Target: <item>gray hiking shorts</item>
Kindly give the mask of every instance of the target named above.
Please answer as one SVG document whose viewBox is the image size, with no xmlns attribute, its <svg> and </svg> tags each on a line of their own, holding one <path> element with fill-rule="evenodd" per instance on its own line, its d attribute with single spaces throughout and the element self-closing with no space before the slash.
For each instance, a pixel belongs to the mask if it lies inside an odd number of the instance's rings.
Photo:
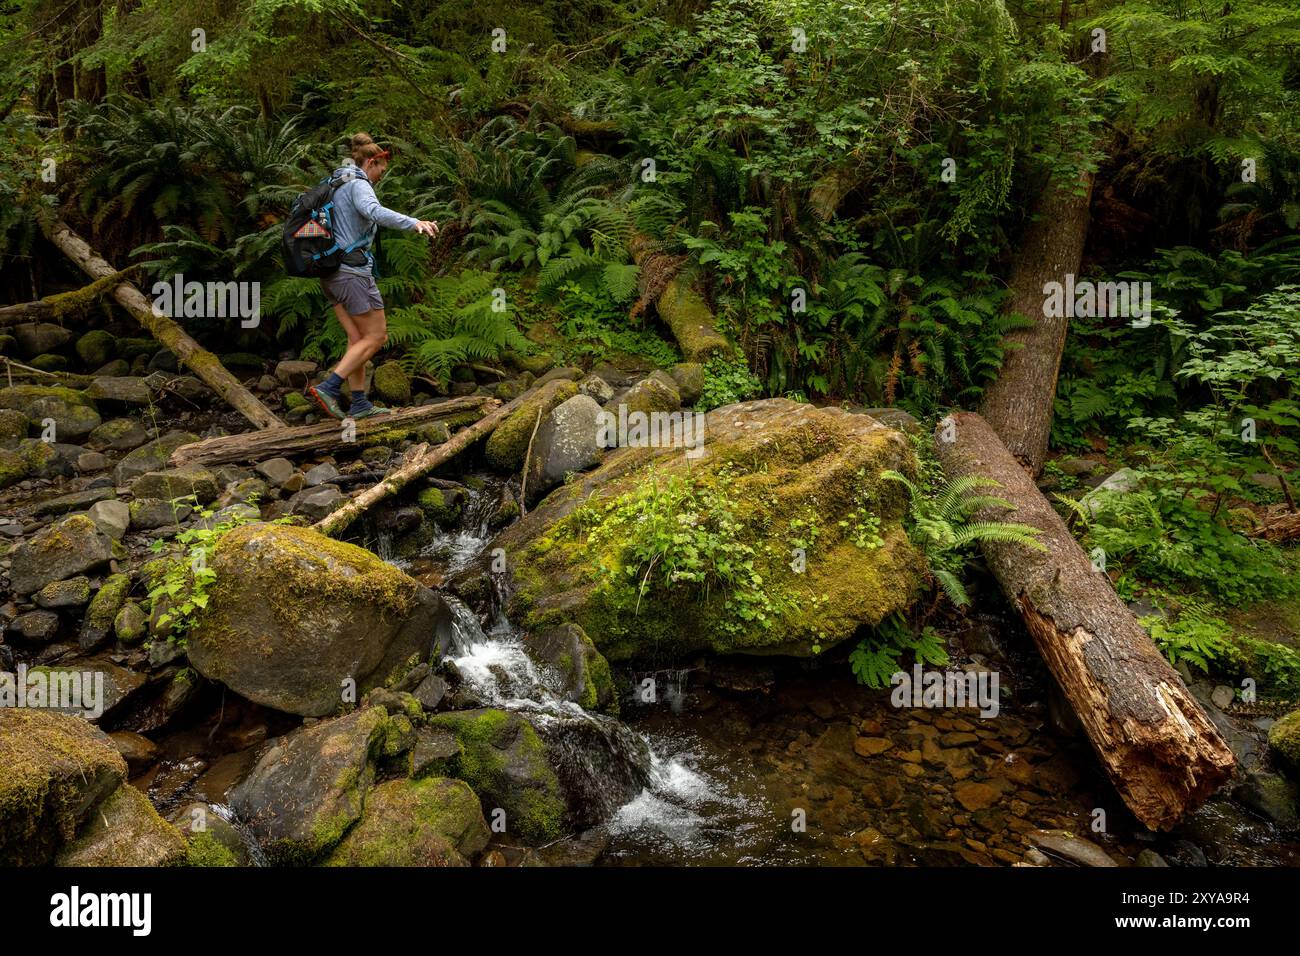
<svg viewBox="0 0 1300 956">
<path fill-rule="evenodd" d="M 364 275 L 340 271 L 321 279 L 321 286 L 330 303 L 342 305 L 349 315 L 361 315 L 371 311 L 383 309 L 384 304 L 373 276 L 368 274 Z"/>
</svg>

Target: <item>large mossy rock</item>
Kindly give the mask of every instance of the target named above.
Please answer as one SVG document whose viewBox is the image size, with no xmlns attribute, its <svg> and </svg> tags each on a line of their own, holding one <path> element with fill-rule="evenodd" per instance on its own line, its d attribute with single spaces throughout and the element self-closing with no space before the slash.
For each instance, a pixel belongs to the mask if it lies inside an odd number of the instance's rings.
<svg viewBox="0 0 1300 956">
<path fill-rule="evenodd" d="M 727 406 L 707 414 L 702 457 L 690 459 L 681 447 L 623 448 L 607 457 L 602 466 L 559 489 L 493 543 L 506 549 L 515 588 L 511 615 L 533 633 L 564 623 L 577 623 L 610 660 L 701 651 L 808 656 L 830 647 L 911 604 L 921 581 L 923 558 L 910 546 L 901 524 L 906 502 L 900 487 L 879 477 L 887 469 L 914 473 L 915 458 L 906 437 L 866 416 L 776 399 Z M 718 580 L 663 584 L 662 575 L 641 591 L 649 560 L 635 561 L 629 551 L 629 536 L 648 526 L 655 496 L 674 488 L 690 492 L 658 520 L 677 557 L 688 556 L 689 548 L 727 543 L 722 558 L 751 565 L 748 587 L 728 587 Z"/>
<path fill-rule="evenodd" d="M 215 550 L 209 566 L 216 574 L 208 602 L 187 639 L 190 663 L 204 676 L 222 683 L 240 695 L 268 707 L 305 716 L 323 716 L 338 711 L 346 688 L 362 694 L 411 664 L 428 659 L 442 603 L 435 593 L 363 548 L 336 541 L 309 529 L 258 523 L 237 528 L 226 535 Z"/>
<path fill-rule="evenodd" d="M 274 742 L 247 777 L 230 792 L 230 805 L 240 819 L 246 823 L 272 863 L 303 864 L 314 862 L 333 849 L 362 814 L 367 792 L 375 780 L 375 761 L 382 752 L 390 727 L 390 717 L 382 707 L 369 707 L 343 717 L 300 729 Z"/>
<path fill-rule="evenodd" d="M 38 865 L 48 862 L 60 846 L 73 840 L 93 809 L 122 784 L 128 767 L 109 737 L 80 718 L 31 709 L 0 707 L 0 865 Z"/>
<path fill-rule="evenodd" d="M 362 819 L 349 831 L 327 860 L 329 866 L 466 866 L 488 843 L 489 831 L 477 797 L 467 784 L 459 780 L 432 777 L 419 780 L 393 780 L 375 787 L 366 797 Z"/>
<path fill-rule="evenodd" d="M 430 726 L 450 730 L 459 742 L 459 751 L 438 768 L 438 772 L 464 780 L 480 798 L 484 812 L 491 819 L 504 810 L 505 833 L 533 845 L 549 842 L 560 836 L 566 809 L 566 801 L 561 784 L 549 760 L 545 745 L 531 724 L 520 715 L 496 709 L 481 709 L 440 714 L 430 719 Z"/>
<path fill-rule="evenodd" d="M 1290 775 L 1300 779 L 1300 709 L 1289 713 L 1280 719 L 1269 729 L 1268 740 L 1270 749 L 1278 761 Z"/>
<path fill-rule="evenodd" d="M 93 401 L 79 391 L 67 388 L 30 385 L 18 385 L 0 389 L 0 408 L 16 410 L 26 416 L 34 426 L 40 427 L 45 420 L 53 420 L 55 440 L 61 442 L 73 442 L 90 434 L 102 421 Z"/>
<path fill-rule="evenodd" d="M 77 867 L 92 866 L 128 866 L 151 867 L 175 865 L 186 855 L 186 842 L 179 830 L 162 819 L 145 795 L 128 784 L 123 784 L 97 807 L 75 839 L 61 850 L 54 861 L 56 865 Z"/>
<path fill-rule="evenodd" d="M 136 448 L 122 458 L 115 469 L 114 480 L 117 485 L 128 485 L 132 480 L 148 473 L 162 471 L 166 469 L 170 455 L 179 447 L 198 441 L 198 436 L 188 432 L 174 431 Z"/>
<path fill-rule="evenodd" d="M 527 636 L 524 647 L 531 657 L 543 666 L 553 668 L 562 683 L 561 689 L 565 699 L 578 704 L 588 711 L 601 710 L 616 714 L 620 711 L 610 666 L 579 625 L 570 623 L 549 628 Z"/>
<path fill-rule="evenodd" d="M 487 441 L 484 451 L 487 461 L 496 468 L 504 472 L 516 472 L 523 464 L 530 440 L 539 426 L 539 420 L 543 420 L 559 405 L 577 394 L 577 384 L 568 380 L 554 380 L 545 384 L 497 427 Z"/>
</svg>

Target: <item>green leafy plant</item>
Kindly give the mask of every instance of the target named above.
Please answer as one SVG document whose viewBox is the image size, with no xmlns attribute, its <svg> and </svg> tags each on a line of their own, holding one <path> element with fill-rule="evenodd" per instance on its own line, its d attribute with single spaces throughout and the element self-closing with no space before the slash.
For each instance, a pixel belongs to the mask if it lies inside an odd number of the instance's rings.
<svg viewBox="0 0 1300 956">
<path fill-rule="evenodd" d="M 881 478 L 899 483 L 906 488 L 910 499 L 906 526 L 910 540 L 926 556 L 930 575 L 953 604 L 965 607 L 970 599 L 960 577 L 970 558 L 970 548 L 977 543 L 988 541 L 1018 544 L 1042 551 L 1047 549 L 1037 538 L 1040 530 L 1019 523 L 987 520 L 971 521 L 974 513 L 989 508 L 1011 509 L 1012 505 L 1004 499 L 981 492 L 1001 486 L 992 479 L 975 476 L 965 476 L 950 480 L 928 490 L 897 471 L 886 470 Z"/>
<path fill-rule="evenodd" d="M 868 636 L 863 638 L 850 653 L 849 659 L 852 670 L 859 682 L 877 690 L 889 685 L 893 674 L 901 670 L 900 659 L 904 653 L 911 653 L 917 664 L 947 665 L 949 656 L 940 635 L 928 626 L 915 632 L 902 615 L 896 614 L 886 619 Z"/>
<path fill-rule="evenodd" d="M 705 363 L 704 374 L 705 378 L 702 394 L 696 405 L 697 411 L 706 411 L 752 398 L 761 393 L 761 383 L 740 357 L 726 358 L 716 355 Z"/>
<path fill-rule="evenodd" d="M 214 523 L 214 510 L 200 507 L 196 512 L 198 523 L 180 532 L 173 541 L 180 546 L 180 553 L 169 553 L 147 594 L 147 605 L 151 616 L 157 611 L 157 626 L 168 629 L 168 641 L 183 643 L 185 636 L 209 601 L 211 587 L 217 576 L 210 566 L 210 560 L 221 539 L 235 528 L 262 520 L 239 509 L 227 513 Z M 151 543 L 151 551 L 160 555 L 170 551 L 168 543 L 160 538 Z M 286 516 L 270 523 L 289 524 L 295 519 Z"/>
</svg>

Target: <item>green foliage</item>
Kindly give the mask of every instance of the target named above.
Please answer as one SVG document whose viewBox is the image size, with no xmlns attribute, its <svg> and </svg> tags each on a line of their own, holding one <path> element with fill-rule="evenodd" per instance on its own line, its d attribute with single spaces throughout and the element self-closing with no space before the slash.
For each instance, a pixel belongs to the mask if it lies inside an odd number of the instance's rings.
<svg viewBox="0 0 1300 956">
<path fill-rule="evenodd" d="M 975 513 L 988 508 L 1012 508 L 1011 503 L 981 491 L 1001 486 L 993 479 L 976 476 L 962 476 L 930 488 L 923 487 L 899 472 L 888 470 L 882 473 L 882 478 L 899 483 L 907 489 L 910 499 L 907 527 L 909 539 L 927 557 L 930 573 L 953 604 L 964 607 L 970 601 L 960 576 L 970 559 L 970 548 L 977 543 L 988 541 L 1018 544 L 1043 551 L 1047 548 L 1037 540 L 1040 530 L 1020 523 L 987 520 L 971 521 Z"/>
<path fill-rule="evenodd" d="M 700 398 L 696 404 L 696 409 L 701 412 L 757 397 L 761 392 L 762 385 L 742 358 L 716 356 L 706 361 L 704 369 L 704 387 Z"/>
<path fill-rule="evenodd" d="M 877 690 L 890 685 L 892 675 L 902 670 L 900 659 L 903 654 L 911 654 L 915 662 L 922 665 L 931 664 L 942 666 L 949 662 L 949 657 L 940 635 L 929 626 L 915 632 L 901 615 L 894 615 L 887 619 L 868 636 L 863 638 L 850 653 L 850 666 L 859 682 Z"/>
<path fill-rule="evenodd" d="M 1142 617 L 1140 621 L 1172 665 L 1182 663 L 1208 674 L 1213 666 L 1222 666 L 1238 657 L 1238 651 L 1228 637 L 1230 632 L 1226 622 L 1205 603 L 1186 601 L 1173 621 L 1161 614 Z"/>
<path fill-rule="evenodd" d="M 617 299 L 603 288 L 566 281 L 557 291 L 557 311 L 561 317 L 557 328 L 564 340 L 560 351 L 569 362 L 615 360 L 621 357 L 632 356 L 647 360 L 656 368 L 668 368 L 681 359 L 675 347 L 653 332 L 632 327 L 626 308 L 620 306 Z"/>
<path fill-rule="evenodd" d="M 198 508 L 196 513 L 199 523 L 180 532 L 174 542 L 182 547 L 179 555 L 173 552 L 166 541 L 157 538 L 151 543 L 153 553 L 167 555 L 161 572 L 155 576 L 147 596 L 148 610 L 151 616 L 157 611 L 157 627 L 168 629 L 168 640 L 181 643 L 209 601 L 211 587 L 217 575 L 208 565 L 217 545 L 226 534 L 238 527 L 262 520 L 238 510 L 226 514 L 218 521 L 211 521 L 215 513 L 212 509 Z M 287 524 L 295 519 L 286 516 L 270 523 Z"/>
<path fill-rule="evenodd" d="M 744 540 L 742 524 L 736 519 L 735 504 L 725 491 L 725 482 L 705 483 L 677 475 L 655 475 L 634 490 L 613 500 L 594 514 L 589 536 L 594 551 L 611 541 L 619 544 L 619 562 L 598 567 L 596 573 L 617 583 L 629 583 L 638 590 L 637 612 L 643 597 L 657 593 L 688 592 L 707 598 L 716 591 L 724 596 L 724 608 L 729 615 L 722 627 L 736 633 L 755 623 L 769 629 L 785 608 L 789 599 L 773 593 L 756 567 L 756 550 Z"/>
</svg>

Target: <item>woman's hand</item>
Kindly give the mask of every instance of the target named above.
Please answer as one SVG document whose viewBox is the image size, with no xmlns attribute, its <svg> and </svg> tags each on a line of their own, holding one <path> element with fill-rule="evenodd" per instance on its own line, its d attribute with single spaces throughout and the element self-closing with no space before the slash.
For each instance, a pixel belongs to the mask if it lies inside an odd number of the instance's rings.
<svg viewBox="0 0 1300 956">
<path fill-rule="evenodd" d="M 430 236 L 436 236 L 440 230 L 436 221 L 419 221 L 415 228 L 418 233 Z"/>
</svg>

